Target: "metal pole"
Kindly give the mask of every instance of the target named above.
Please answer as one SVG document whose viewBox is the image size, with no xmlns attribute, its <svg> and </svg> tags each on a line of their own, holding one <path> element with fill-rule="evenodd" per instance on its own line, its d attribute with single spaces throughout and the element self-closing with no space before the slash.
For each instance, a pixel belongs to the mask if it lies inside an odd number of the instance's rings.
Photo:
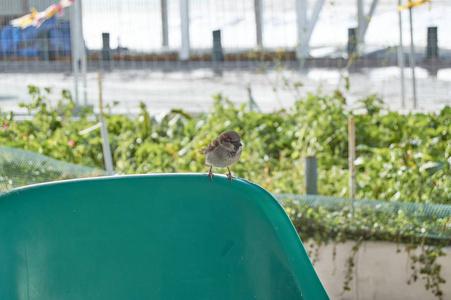
<svg viewBox="0 0 451 300">
<path fill-rule="evenodd" d="M 366 20 L 364 13 L 364 0 L 357 0 L 357 4 L 358 22 L 358 34 L 357 32 L 358 40 L 358 44 L 363 44 L 364 42 L 364 28 Z"/>
<path fill-rule="evenodd" d="M 71 44 L 71 50 L 72 64 L 72 68 L 74 80 L 74 85 L 75 103 L 79 103 L 78 85 L 79 73 L 80 73 L 79 68 L 78 59 L 79 61 L 78 50 L 78 43 L 76 30 L 77 26 L 76 25 L 78 18 L 77 14 L 78 14 L 77 6 L 73 5 L 70 10 L 70 22 Z"/>
<path fill-rule="evenodd" d="M 101 131 L 102 144 L 104 159 L 105 166 L 108 175 L 113 175 L 114 172 L 113 167 L 113 163 L 109 142 L 108 137 L 108 133 L 106 123 L 106 121 L 103 115 L 103 105 L 102 92 L 101 75 L 101 71 L 98 71 L 98 77 L 99 97 L 100 115 Z"/>
<path fill-rule="evenodd" d="M 401 93 L 402 93 L 401 97 L 402 103 L 401 101 L 402 107 L 403 108 L 405 108 L 405 90 L 404 69 L 404 54 L 403 45 L 402 24 L 402 15 L 400 10 L 398 10 L 399 24 L 399 37 L 398 58 L 398 65 L 400 69 L 401 87 Z M 401 0 L 398 0 L 398 6 L 402 5 L 401 4 Z"/>
<path fill-rule="evenodd" d="M 317 189 L 317 159 L 318 158 L 309 156 L 305 158 L 304 162 L 305 174 L 305 178 L 306 194 L 309 195 L 316 195 L 318 194 Z"/>
<path fill-rule="evenodd" d="M 257 46 L 260 48 L 264 47 L 263 46 L 263 9 L 262 0 L 254 0 L 255 19 L 256 25 L 256 32 Z"/>
<path fill-rule="evenodd" d="M 261 113 L 261 109 L 260 108 L 255 101 L 252 95 L 251 85 L 249 84 L 247 87 L 249 102 L 249 111 L 255 111 L 259 113 Z"/>
<path fill-rule="evenodd" d="M 181 24 L 181 46 L 179 54 L 179 59 L 183 61 L 188 61 L 190 57 L 190 47 L 189 24 L 189 0 L 180 0 L 180 4 Z"/>
<path fill-rule="evenodd" d="M 355 161 L 356 157 L 355 148 L 356 147 L 355 142 L 355 128 L 354 117 L 350 115 L 348 124 L 349 136 L 348 146 L 349 156 L 349 184 L 350 198 L 353 199 L 355 198 L 356 190 L 356 182 Z M 354 204 L 352 204 L 352 213 L 354 210 Z"/>
<path fill-rule="evenodd" d="M 76 21 L 77 31 L 76 29 L 79 51 L 80 65 L 82 80 L 83 88 L 83 95 L 84 105 L 87 106 L 87 58 L 84 37 L 83 33 L 82 10 L 82 0 L 77 0 L 79 1 L 75 1 L 74 5 L 77 6 L 76 9 L 78 11 L 77 16 L 78 17 Z"/>
<path fill-rule="evenodd" d="M 315 4 L 313 12 L 311 17 L 309 21 L 308 22 L 308 27 L 307 25 L 308 30 L 306 39 L 307 41 L 307 45 L 308 47 L 309 43 L 312 33 L 317 21 L 325 0 L 317 0 Z"/>
<path fill-rule="evenodd" d="M 103 116 L 103 103 L 102 86 L 102 74 L 100 70 L 98 72 L 97 70 L 98 80 L 99 100 L 99 104 L 100 116 Z"/>
<path fill-rule="evenodd" d="M 416 86 L 415 65 L 414 41 L 413 36 L 413 29 L 412 12 L 412 8 L 410 5 L 409 10 L 410 31 L 411 42 L 410 51 L 410 63 L 412 71 L 412 75 L 413 93 L 413 105 L 416 110 L 417 107 L 417 99 Z M 410 4 L 411 0 L 409 0 Z"/>
<path fill-rule="evenodd" d="M 161 0 L 161 8 L 162 28 L 162 46 L 164 47 L 168 47 L 169 43 L 168 26 L 168 15 L 167 4 L 167 0 Z"/>
<path fill-rule="evenodd" d="M 247 88 L 248 93 L 249 103 L 249 111 L 252 112 L 253 110 L 253 106 L 254 102 L 252 97 L 251 88 L 249 84 Z"/>
<path fill-rule="evenodd" d="M 298 38 L 297 41 L 299 45 L 298 51 L 296 51 L 296 55 L 298 60 L 304 60 L 308 55 L 308 45 L 306 42 L 306 36 L 308 33 L 307 23 L 308 25 L 307 16 L 307 0 L 296 0 L 297 26 L 297 34 Z"/>
<path fill-rule="evenodd" d="M 367 16 L 364 15 L 362 21 L 361 19 L 362 25 L 361 29 L 359 26 L 359 31 L 362 31 L 359 33 L 359 37 L 362 41 L 362 43 L 363 43 L 369 24 L 377 6 L 379 0 L 373 0 L 371 4 L 369 12 Z M 362 14 L 363 12 L 363 7 L 362 9 Z"/>
</svg>

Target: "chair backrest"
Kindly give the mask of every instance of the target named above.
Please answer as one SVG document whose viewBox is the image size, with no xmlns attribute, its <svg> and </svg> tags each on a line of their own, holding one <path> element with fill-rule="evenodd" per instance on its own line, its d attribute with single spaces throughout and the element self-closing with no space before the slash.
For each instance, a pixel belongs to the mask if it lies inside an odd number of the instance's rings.
<svg viewBox="0 0 451 300">
<path fill-rule="evenodd" d="M 160 174 L 73 180 L 36 185 L 12 190 L 0 195 L 0 299 L 329 299 L 291 222 L 281 206 L 268 192 L 256 185 L 240 179 L 230 182 L 223 176 L 215 176 L 212 182 L 202 174 Z"/>
</svg>

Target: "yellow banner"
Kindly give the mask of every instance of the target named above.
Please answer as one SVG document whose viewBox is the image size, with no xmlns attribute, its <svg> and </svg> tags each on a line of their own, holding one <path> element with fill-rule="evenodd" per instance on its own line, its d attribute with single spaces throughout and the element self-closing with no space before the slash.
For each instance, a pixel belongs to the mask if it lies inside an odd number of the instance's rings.
<svg viewBox="0 0 451 300">
<path fill-rule="evenodd" d="M 406 5 L 398 6 L 398 10 L 401 11 L 405 9 L 406 9 L 417 6 L 427 3 L 429 3 L 432 1 L 428 0 L 419 0 L 417 1 L 409 1 Z"/>
</svg>

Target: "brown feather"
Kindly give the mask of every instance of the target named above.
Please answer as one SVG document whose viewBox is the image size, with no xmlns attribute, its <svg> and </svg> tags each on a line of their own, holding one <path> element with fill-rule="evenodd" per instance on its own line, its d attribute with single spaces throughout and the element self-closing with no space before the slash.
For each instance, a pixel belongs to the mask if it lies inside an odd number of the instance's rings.
<svg viewBox="0 0 451 300">
<path fill-rule="evenodd" d="M 217 138 L 210 143 L 206 148 L 201 149 L 201 151 L 205 154 L 206 154 L 216 148 L 219 144 L 219 137 Z"/>
<path fill-rule="evenodd" d="M 240 136 L 237 132 L 233 131 L 227 131 L 222 133 L 205 148 L 203 148 L 199 151 L 205 154 L 213 150 L 217 147 L 218 147 L 220 143 L 224 143 L 231 140 L 234 141 L 240 141 Z"/>
</svg>

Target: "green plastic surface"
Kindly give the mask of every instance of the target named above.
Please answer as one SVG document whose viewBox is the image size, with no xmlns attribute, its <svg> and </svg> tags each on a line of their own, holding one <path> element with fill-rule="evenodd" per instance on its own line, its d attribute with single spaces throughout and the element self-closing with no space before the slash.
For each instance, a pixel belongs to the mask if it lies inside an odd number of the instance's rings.
<svg viewBox="0 0 451 300">
<path fill-rule="evenodd" d="M 225 176 L 215 176 L 212 183 L 204 174 L 160 174 L 101 178 L 65 181 L 31 186 L 12 190 L 0 195 L 0 299 L 316 299 L 329 299 L 291 222 L 281 206 L 268 192 L 256 185 L 240 179 L 229 182 Z"/>
</svg>

